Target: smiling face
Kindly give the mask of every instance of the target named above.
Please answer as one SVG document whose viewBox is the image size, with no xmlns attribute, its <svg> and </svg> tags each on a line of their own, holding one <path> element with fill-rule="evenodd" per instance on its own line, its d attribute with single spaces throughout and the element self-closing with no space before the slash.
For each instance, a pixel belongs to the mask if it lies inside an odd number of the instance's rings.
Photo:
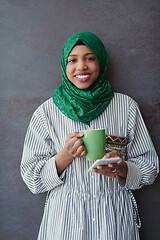
<svg viewBox="0 0 160 240">
<path fill-rule="evenodd" d="M 68 78 L 77 88 L 82 89 L 86 89 L 88 88 L 95 82 L 99 75 L 99 66 L 97 61 L 95 57 L 91 51 L 87 46 L 83 45 L 78 45 L 74 47 L 70 53 L 67 60 L 66 73 Z"/>
</svg>

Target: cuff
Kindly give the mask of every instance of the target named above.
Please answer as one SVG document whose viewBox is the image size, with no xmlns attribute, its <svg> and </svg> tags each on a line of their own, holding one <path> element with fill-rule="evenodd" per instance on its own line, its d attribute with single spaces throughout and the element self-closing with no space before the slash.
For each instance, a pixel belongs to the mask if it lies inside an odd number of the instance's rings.
<svg viewBox="0 0 160 240">
<path fill-rule="evenodd" d="M 59 177 L 57 171 L 57 170 L 55 162 L 55 156 L 53 157 L 47 161 L 43 168 L 42 167 L 41 175 L 42 181 L 47 189 L 48 191 L 58 186 L 59 185 L 63 184 L 63 180 L 65 173 L 65 169 Z"/>
<path fill-rule="evenodd" d="M 138 166 L 135 164 L 131 162 L 126 162 L 128 167 L 128 169 L 127 178 L 125 179 L 119 176 L 118 177 L 118 181 L 121 187 L 126 189 L 129 190 L 129 189 L 132 190 L 138 189 L 140 185 L 141 179 L 141 172 Z"/>
</svg>

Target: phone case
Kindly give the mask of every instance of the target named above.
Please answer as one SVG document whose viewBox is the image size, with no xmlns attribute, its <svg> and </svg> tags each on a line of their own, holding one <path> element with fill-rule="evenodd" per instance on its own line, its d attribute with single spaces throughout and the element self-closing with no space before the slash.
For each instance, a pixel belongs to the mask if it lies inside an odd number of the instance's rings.
<svg viewBox="0 0 160 240">
<path fill-rule="evenodd" d="M 99 159 L 95 161 L 97 162 L 93 162 L 95 163 L 90 167 L 88 171 L 89 171 L 93 168 L 97 168 L 98 165 L 107 165 L 111 163 L 116 163 L 121 159 L 119 158 L 109 158 L 107 159 Z"/>
</svg>

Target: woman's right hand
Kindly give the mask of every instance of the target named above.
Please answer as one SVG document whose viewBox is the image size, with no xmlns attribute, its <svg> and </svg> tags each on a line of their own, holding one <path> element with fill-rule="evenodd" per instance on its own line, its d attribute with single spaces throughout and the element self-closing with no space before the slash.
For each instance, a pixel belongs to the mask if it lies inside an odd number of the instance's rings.
<svg viewBox="0 0 160 240">
<path fill-rule="evenodd" d="M 86 149 L 84 145 L 82 140 L 78 138 L 83 137 L 83 134 L 79 132 L 75 132 L 73 133 L 72 133 L 68 135 L 67 136 L 65 144 L 64 150 L 70 154 L 73 158 L 77 157 L 81 157 L 85 155 L 86 153 Z"/>
<path fill-rule="evenodd" d="M 79 138 L 83 136 L 83 134 L 78 132 L 74 132 L 74 133 L 69 134 L 66 139 L 65 145 L 63 150 L 56 155 L 55 160 L 57 171 L 59 175 L 60 175 L 67 166 L 72 162 L 75 157 L 81 157 L 85 155 L 86 154 L 86 150 L 84 146 L 83 141 L 80 139 Z"/>
</svg>

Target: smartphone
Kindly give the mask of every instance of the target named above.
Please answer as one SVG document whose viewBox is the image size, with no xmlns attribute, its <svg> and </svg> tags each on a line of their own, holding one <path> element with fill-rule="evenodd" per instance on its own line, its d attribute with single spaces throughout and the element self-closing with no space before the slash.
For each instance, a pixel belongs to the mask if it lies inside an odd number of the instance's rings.
<svg viewBox="0 0 160 240">
<path fill-rule="evenodd" d="M 94 162 L 94 164 L 87 170 L 90 171 L 91 171 L 92 168 L 97 168 L 98 165 L 107 165 L 111 163 L 117 163 L 120 159 L 118 156 L 117 158 L 113 158 L 101 159 L 96 160 L 96 162 Z"/>
</svg>

